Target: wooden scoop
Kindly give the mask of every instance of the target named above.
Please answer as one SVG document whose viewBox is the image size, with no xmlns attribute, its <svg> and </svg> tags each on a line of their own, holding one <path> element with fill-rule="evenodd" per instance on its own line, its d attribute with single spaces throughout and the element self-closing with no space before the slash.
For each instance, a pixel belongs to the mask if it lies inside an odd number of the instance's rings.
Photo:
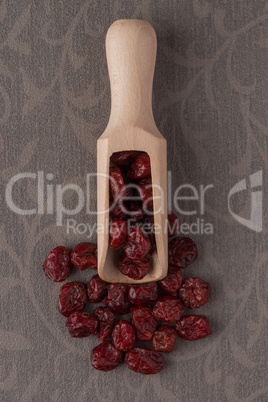
<svg viewBox="0 0 268 402">
<path fill-rule="evenodd" d="M 107 127 L 97 142 L 97 170 L 98 248 L 98 274 L 104 281 L 116 283 L 144 283 L 152 281 L 157 281 L 166 276 L 167 272 L 167 232 L 166 228 L 167 212 L 167 160 L 166 141 L 157 128 L 152 114 L 152 89 L 157 43 L 155 31 L 149 23 L 143 20 L 128 19 L 115 21 L 108 30 L 106 38 L 106 51 L 111 89 L 111 113 Z M 118 252 L 109 247 L 109 174 L 110 156 L 115 152 L 127 150 L 145 151 L 150 156 L 152 181 L 153 185 L 154 221 L 156 228 L 156 250 L 152 257 L 152 267 L 146 276 L 141 280 L 134 280 L 122 274 L 118 268 Z"/>
</svg>

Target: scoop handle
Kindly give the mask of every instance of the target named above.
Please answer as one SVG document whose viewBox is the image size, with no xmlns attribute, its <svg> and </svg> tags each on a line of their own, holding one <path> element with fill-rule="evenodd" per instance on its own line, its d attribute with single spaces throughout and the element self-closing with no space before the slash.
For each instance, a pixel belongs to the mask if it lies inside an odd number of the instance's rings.
<svg viewBox="0 0 268 402">
<path fill-rule="evenodd" d="M 148 125 L 145 121 L 151 120 L 154 121 L 152 111 L 152 89 L 154 72 L 156 55 L 157 41 L 155 32 L 153 28 L 147 21 L 132 19 L 116 20 L 110 27 L 107 33 L 106 40 L 106 52 L 111 90 L 111 111 L 110 122 L 124 126 L 135 125 L 139 126 Z"/>
</svg>

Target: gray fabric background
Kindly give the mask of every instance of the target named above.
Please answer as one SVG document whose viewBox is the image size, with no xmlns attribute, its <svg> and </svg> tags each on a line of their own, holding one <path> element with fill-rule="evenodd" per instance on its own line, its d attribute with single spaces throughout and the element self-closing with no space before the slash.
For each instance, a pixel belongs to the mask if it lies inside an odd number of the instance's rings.
<svg viewBox="0 0 268 402">
<path fill-rule="evenodd" d="M 267 259 L 267 169 L 268 97 L 268 6 L 265 0 L 234 1 L 230 0 L 143 0 L 139 1 L 71 0 L 1 0 L 0 5 L 0 83 L 1 216 L 0 373 L 1 401 L 214 401 L 268 401 L 267 368 Z M 111 23 L 119 18 L 140 18 L 148 20 L 157 31 L 158 49 L 154 85 L 154 114 L 158 127 L 168 141 L 168 168 L 172 173 L 172 193 L 180 184 L 189 183 L 195 186 L 213 184 L 213 188 L 207 191 L 204 215 L 182 216 L 184 222 L 196 222 L 197 217 L 213 225 L 214 235 L 192 234 L 200 250 L 200 257 L 184 274 L 200 276 L 212 284 L 211 300 L 196 313 L 209 315 L 214 335 L 197 342 L 189 342 L 178 339 L 175 352 L 166 356 L 166 367 L 157 376 L 139 376 L 123 366 L 109 373 L 98 372 L 91 367 L 88 353 L 98 342 L 97 338 L 72 339 L 67 332 L 64 318 L 58 313 L 56 305 L 60 284 L 51 283 L 42 272 L 42 263 L 50 249 L 60 244 L 71 247 L 79 242 L 88 240 L 87 235 L 67 233 L 65 220 L 63 227 L 56 226 L 56 216 L 45 214 L 22 216 L 11 211 L 5 200 L 5 189 L 8 181 L 19 172 L 41 172 L 54 174 L 52 185 L 74 183 L 86 190 L 86 174 L 96 170 L 96 140 L 107 124 L 110 107 L 110 90 L 105 55 L 105 34 Z M 229 213 L 227 200 L 230 189 L 238 182 L 259 170 L 263 170 L 263 231 L 258 233 L 238 223 Z M 35 208 L 37 201 L 36 180 L 19 181 L 14 188 L 13 199 L 21 208 Z M 233 196 L 232 210 L 248 219 L 250 214 L 250 189 Z M 74 219 L 79 223 L 94 223 L 97 218 L 86 214 L 85 207 Z M 76 272 L 69 279 L 88 281 L 93 272 Z M 66 194 L 66 205 L 73 209 L 77 200 L 72 193 Z M 199 204 L 188 201 L 182 206 L 188 210 L 195 209 Z M 90 197 L 93 202 L 96 198 L 96 189 L 93 185 Z"/>
</svg>

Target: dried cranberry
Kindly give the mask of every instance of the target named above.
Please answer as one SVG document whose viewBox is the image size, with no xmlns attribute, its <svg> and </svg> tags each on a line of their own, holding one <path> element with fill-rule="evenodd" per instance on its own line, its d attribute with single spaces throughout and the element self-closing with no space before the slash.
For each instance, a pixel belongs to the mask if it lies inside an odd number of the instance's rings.
<svg viewBox="0 0 268 402">
<path fill-rule="evenodd" d="M 96 334 L 98 330 L 98 321 L 96 317 L 95 317 L 91 314 L 87 312 L 83 312 L 75 311 L 68 317 L 66 321 L 66 325 L 71 336 L 74 337 L 78 337 L 80 338 L 89 336 L 91 334 Z"/>
<path fill-rule="evenodd" d="M 168 258 L 169 264 L 182 268 L 184 268 L 193 262 L 197 257 L 198 253 L 197 248 L 193 240 L 187 237 L 176 237 L 169 242 L 168 249 Z"/>
<path fill-rule="evenodd" d="M 186 315 L 181 318 L 176 324 L 176 329 L 178 333 L 178 335 L 187 340 L 197 340 L 205 337 L 211 334 L 212 333 L 209 321 L 207 317 L 203 315 Z"/>
<path fill-rule="evenodd" d="M 110 247 L 117 250 L 121 248 L 126 244 L 128 236 L 127 225 L 127 221 L 120 219 L 115 219 L 110 225 Z"/>
<path fill-rule="evenodd" d="M 63 285 L 60 289 L 60 293 L 58 302 L 58 306 L 60 313 L 67 317 L 76 310 L 79 311 L 83 310 L 85 305 L 87 301 L 87 295 L 85 287 L 82 283 L 75 281 L 69 282 Z"/>
<path fill-rule="evenodd" d="M 164 365 L 165 361 L 162 355 L 155 351 L 136 347 L 131 350 L 127 352 L 125 358 L 125 362 L 129 369 L 137 373 L 146 374 L 155 374 L 160 372 Z"/>
<path fill-rule="evenodd" d="M 146 257 L 142 259 L 138 260 L 132 260 L 128 258 L 125 254 L 126 253 L 122 253 L 119 259 L 119 263 L 118 267 L 121 272 L 125 275 L 131 278 L 136 280 L 140 280 L 144 278 L 148 272 L 148 271 L 150 267 L 150 260 Z"/>
<path fill-rule="evenodd" d="M 153 315 L 153 309 L 147 306 L 134 306 L 131 310 L 131 321 L 136 331 L 136 335 L 138 340 L 145 341 L 147 341 L 151 339 L 156 329 L 157 324 L 155 319 Z"/>
<path fill-rule="evenodd" d="M 138 305 L 145 304 L 156 301 L 157 299 L 157 284 L 155 283 L 149 283 L 151 284 L 141 285 L 132 285 L 129 287 L 128 296 L 130 301 L 134 304 Z"/>
<path fill-rule="evenodd" d="M 124 212 L 125 208 L 122 204 L 118 203 L 116 203 L 110 202 L 110 217 L 113 219 L 124 219 L 126 217 L 126 213 Z"/>
<path fill-rule="evenodd" d="M 155 305 L 153 310 L 153 314 L 156 320 L 162 321 L 166 322 L 170 324 L 180 319 L 184 312 L 181 302 L 177 297 L 171 296 L 164 296 L 159 299 L 158 300 Z"/>
<path fill-rule="evenodd" d="M 98 370 L 103 371 L 109 371 L 115 369 L 123 360 L 123 353 L 115 348 L 116 347 L 107 341 L 104 341 L 93 349 L 91 353 L 91 362 L 93 367 Z"/>
<path fill-rule="evenodd" d="M 117 349 L 121 351 L 125 351 L 129 350 L 133 348 L 135 343 L 135 331 L 133 327 L 126 321 L 124 320 L 120 320 L 114 327 L 112 333 L 112 334 L 114 345 Z"/>
<path fill-rule="evenodd" d="M 180 221 L 176 215 L 173 212 L 169 211 L 168 212 L 168 237 L 173 237 L 179 234 L 180 232 L 180 225 L 181 225 Z"/>
<path fill-rule="evenodd" d="M 103 300 L 103 303 L 115 312 L 122 315 L 128 313 L 130 309 L 131 305 L 131 304 L 128 298 L 128 285 L 119 283 L 114 283 L 116 284 L 110 284 L 108 287 L 108 293 L 107 297 Z"/>
<path fill-rule="evenodd" d="M 138 182 L 138 189 L 140 197 L 143 203 L 143 208 L 147 211 L 151 209 L 153 205 L 152 185 L 152 181 L 150 177 L 143 179 Z"/>
<path fill-rule="evenodd" d="M 87 286 L 87 295 L 90 302 L 94 303 L 98 303 L 102 301 L 107 294 L 108 292 L 108 288 L 107 290 L 108 283 L 102 280 L 99 276 L 100 275 L 96 275 L 92 277 Z"/>
<path fill-rule="evenodd" d="M 67 279 L 69 275 L 70 275 L 72 271 L 72 267 L 70 259 L 71 252 L 65 246 L 59 246 L 50 251 L 43 265 L 43 270 L 46 276 L 51 280 L 55 282 L 61 282 Z"/>
<path fill-rule="evenodd" d="M 107 307 L 102 306 L 97 308 L 94 311 L 94 316 L 98 319 L 99 323 L 99 330 L 97 335 L 99 339 L 103 341 L 107 339 L 111 333 L 114 325 L 115 319 L 115 314 Z"/>
<path fill-rule="evenodd" d="M 116 167 L 110 167 L 109 174 L 110 172 L 110 191 L 112 196 L 112 200 L 115 201 L 119 201 L 123 200 L 126 196 L 126 190 L 124 180 L 120 168 Z"/>
<path fill-rule="evenodd" d="M 139 221 L 144 218 L 145 213 L 143 209 L 142 203 L 138 201 L 128 201 L 124 203 L 124 210 L 126 214 L 127 214 L 129 219 L 137 221 Z"/>
<path fill-rule="evenodd" d="M 146 235 L 142 229 L 143 228 L 139 225 L 135 225 L 130 231 L 128 235 L 128 241 L 125 247 L 124 248 L 125 253 L 127 257 L 133 260 L 139 260 L 146 256 L 150 249 L 151 245 L 150 239 Z"/>
<path fill-rule="evenodd" d="M 97 251 L 97 245 L 89 242 L 83 242 L 85 243 L 80 243 L 74 247 L 74 248 L 71 253 L 71 261 L 74 266 L 78 269 L 80 270 L 84 270 L 88 268 L 97 269 L 97 259 L 96 255 Z"/>
<path fill-rule="evenodd" d="M 177 334 L 176 330 L 172 327 L 167 325 L 163 325 L 158 327 L 153 336 L 152 341 L 153 349 L 158 352 L 171 352 L 174 350 L 176 338 L 177 338 Z"/>
<path fill-rule="evenodd" d="M 179 296 L 182 301 L 184 305 L 191 309 L 197 308 L 201 306 L 207 302 L 209 298 L 210 294 L 210 285 L 206 282 L 199 278 L 186 278 L 183 282 L 181 287 L 179 291 Z"/>
<path fill-rule="evenodd" d="M 117 152 L 113 153 L 111 157 L 111 161 L 115 164 L 121 167 L 125 167 L 130 165 L 133 160 L 141 153 L 137 151 L 120 151 L 122 152 Z"/>
<path fill-rule="evenodd" d="M 158 282 L 159 286 L 167 293 L 173 296 L 175 296 L 176 295 L 178 290 L 181 286 L 182 282 L 182 274 L 180 268 L 169 266 L 167 275 L 165 278 Z"/>
<path fill-rule="evenodd" d="M 132 162 L 130 166 L 127 174 L 130 179 L 142 179 L 146 177 L 150 176 L 151 172 L 150 162 L 150 158 L 148 154 L 144 153 L 142 154 L 141 154 Z"/>
</svg>

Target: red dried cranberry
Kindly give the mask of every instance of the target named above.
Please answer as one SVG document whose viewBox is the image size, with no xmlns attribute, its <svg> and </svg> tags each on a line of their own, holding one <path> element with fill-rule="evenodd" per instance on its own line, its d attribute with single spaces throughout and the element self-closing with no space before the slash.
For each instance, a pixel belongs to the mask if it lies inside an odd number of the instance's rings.
<svg viewBox="0 0 268 402">
<path fill-rule="evenodd" d="M 119 283 L 114 283 L 116 284 L 110 284 L 108 287 L 108 293 L 107 297 L 103 300 L 103 303 L 115 312 L 122 315 L 128 313 L 130 309 L 131 305 L 131 304 L 128 298 L 128 285 Z"/>
<path fill-rule="evenodd" d="M 146 177 L 150 176 L 151 172 L 150 162 L 150 158 L 148 154 L 144 153 L 142 154 L 141 154 L 132 162 L 130 166 L 127 174 L 130 179 L 142 179 Z"/>
<path fill-rule="evenodd" d="M 155 305 L 153 310 L 153 314 L 156 320 L 162 321 L 166 322 L 170 324 L 180 319 L 184 312 L 181 302 L 177 297 L 171 296 L 164 296 L 159 299 L 158 300 Z"/>
<path fill-rule="evenodd" d="M 136 335 L 138 340 L 145 341 L 147 341 L 151 339 L 156 329 L 157 324 L 155 319 L 152 313 L 154 313 L 153 312 L 152 308 L 145 306 L 134 306 L 131 310 L 131 321 L 136 331 Z"/>
<path fill-rule="evenodd" d="M 104 341 L 93 349 L 91 353 L 91 362 L 93 367 L 98 370 L 103 371 L 109 371 L 115 369 L 123 360 L 123 353 L 115 348 L 116 347 L 107 341 Z"/>
<path fill-rule="evenodd" d="M 147 274 L 150 267 L 150 260 L 146 257 L 142 259 L 138 260 L 132 260 L 128 258 L 125 254 L 126 253 L 122 253 L 119 259 L 119 263 L 118 267 L 121 272 L 125 275 L 133 279 L 138 280 L 143 279 L 146 275 Z"/>
<path fill-rule="evenodd" d="M 172 327 L 167 325 L 163 325 L 158 327 L 153 336 L 152 341 L 152 345 L 154 350 L 158 352 L 171 352 L 174 350 L 176 338 L 177 338 L 177 334 L 176 330 Z"/>
<path fill-rule="evenodd" d="M 147 211 L 151 209 L 153 205 L 152 185 L 152 181 L 150 177 L 143 179 L 138 182 L 138 189 L 140 197 L 143 203 L 143 209 Z"/>
<path fill-rule="evenodd" d="M 98 321 L 96 317 L 95 317 L 91 314 L 87 312 L 83 312 L 75 311 L 68 317 L 66 321 L 66 325 L 71 336 L 74 337 L 78 337 L 80 338 L 89 336 L 91 334 L 96 334 L 98 330 Z"/>
<path fill-rule="evenodd" d="M 130 165 L 133 160 L 141 153 L 137 151 L 120 151 L 122 152 L 117 152 L 113 153 L 111 157 L 111 161 L 115 164 L 121 167 L 125 167 Z"/>
<path fill-rule="evenodd" d="M 205 337 L 211 334 L 212 333 L 209 321 L 207 317 L 203 315 L 186 315 L 181 318 L 176 324 L 176 329 L 178 333 L 178 335 L 187 340 L 197 340 Z"/>
<path fill-rule="evenodd" d="M 135 221 L 139 221 L 144 218 L 145 213 L 142 206 L 142 203 L 138 201 L 129 201 L 124 203 L 124 210 L 128 216 L 128 218 Z"/>
<path fill-rule="evenodd" d="M 58 306 L 60 313 L 67 317 L 76 310 L 79 311 L 83 310 L 85 305 L 87 301 L 87 295 L 85 287 L 82 283 L 75 281 L 69 282 L 63 285 L 60 289 L 60 293 L 58 302 Z"/>
<path fill-rule="evenodd" d="M 169 266 L 167 275 L 165 278 L 158 282 L 159 286 L 167 293 L 173 296 L 175 296 L 176 295 L 178 290 L 181 286 L 182 282 L 182 274 L 180 268 Z"/>
<path fill-rule="evenodd" d="M 133 327 L 126 321 L 124 320 L 120 320 L 114 327 L 112 333 L 112 334 L 114 345 L 117 349 L 121 351 L 125 351 L 129 350 L 133 348 L 135 343 L 135 331 Z"/>
<path fill-rule="evenodd" d="M 179 296 L 182 301 L 184 305 L 191 309 L 197 308 L 201 306 L 207 302 L 209 298 L 210 294 L 210 287 L 209 283 L 205 282 L 200 278 L 186 278 L 183 282 L 181 287 L 179 291 Z"/>
<path fill-rule="evenodd" d="M 197 248 L 193 240 L 187 237 L 176 237 L 169 242 L 168 249 L 168 258 L 169 264 L 182 268 L 184 268 L 192 263 L 197 257 L 198 253 Z"/>
<path fill-rule="evenodd" d="M 115 219 L 110 225 L 110 247 L 117 250 L 118 249 L 122 248 L 126 244 L 128 236 L 127 225 L 127 221 L 120 219 Z"/>
<path fill-rule="evenodd" d="M 74 247 L 74 248 L 71 253 L 71 261 L 74 266 L 78 269 L 80 270 L 84 270 L 88 268 L 97 269 L 97 259 L 96 255 L 97 251 L 97 245 L 89 242 L 83 242 L 85 243 L 80 243 Z"/>
<path fill-rule="evenodd" d="M 124 219 L 126 217 L 126 213 L 124 211 L 125 207 L 121 204 L 120 203 L 116 203 L 110 202 L 110 217 L 113 219 Z"/>
<path fill-rule="evenodd" d="M 102 301 L 107 294 L 108 292 L 108 288 L 107 290 L 108 283 L 102 280 L 99 276 L 100 275 L 96 275 L 92 277 L 87 286 L 87 295 L 90 302 L 94 303 L 98 303 Z"/>
<path fill-rule="evenodd" d="M 164 365 L 165 361 L 162 355 L 155 351 L 136 347 L 126 353 L 125 358 L 125 362 L 129 369 L 137 373 L 146 374 L 155 374 L 160 372 Z"/>
<path fill-rule="evenodd" d="M 134 304 L 138 305 L 145 304 L 156 301 L 157 299 L 157 284 L 155 283 L 149 283 L 151 284 L 141 285 L 132 285 L 129 287 L 128 296 L 130 301 Z"/>
<path fill-rule="evenodd" d="M 98 319 L 99 323 L 99 330 L 97 335 L 99 339 L 103 341 L 107 339 L 111 333 L 114 325 L 115 319 L 115 314 L 107 307 L 102 306 L 97 308 L 94 311 L 94 316 Z"/>
<path fill-rule="evenodd" d="M 130 231 L 128 235 L 128 241 L 124 249 L 125 253 L 127 257 L 133 260 L 139 260 L 145 257 L 148 252 L 149 252 L 151 245 L 150 239 L 148 238 L 142 229 L 143 228 L 139 225 L 135 225 Z"/>
<path fill-rule="evenodd" d="M 113 202 L 114 201 L 122 201 L 126 196 L 126 190 L 124 180 L 120 168 L 116 167 L 110 167 L 109 173 L 110 175 L 110 180 L 109 182 L 110 186 L 110 190 Z"/>
<path fill-rule="evenodd" d="M 70 275 L 72 271 L 72 267 L 70 259 L 71 252 L 65 246 L 59 246 L 50 251 L 43 265 L 43 270 L 46 276 L 51 280 L 55 282 L 61 282 L 67 279 L 69 275 Z"/>
<path fill-rule="evenodd" d="M 180 225 L 181 225 L 180 221 L 176 215 L 173 212 L 169 211 L 168 212 L 168 237 L 173 237 L 179 234 L 180 232 Z"/>
</svg>

